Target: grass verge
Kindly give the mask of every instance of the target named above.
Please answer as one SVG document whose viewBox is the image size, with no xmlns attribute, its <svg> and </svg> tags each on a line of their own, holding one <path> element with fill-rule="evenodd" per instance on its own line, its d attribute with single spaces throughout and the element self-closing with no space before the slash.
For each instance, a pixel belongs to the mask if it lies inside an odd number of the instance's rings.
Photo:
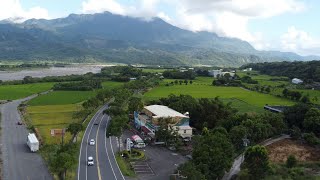
<svg viewBox="0 0 320 180">
<path fill-rule="evenodd" d="M 136 176 L 132 168 L 131 167 L 130 163 L 128 161 L 121 157 L 119 153 L 117 153 L 116 156 L 116 160 L 122 173 L 126 176 L 132 177 L 136 177 Z"/>
</svg>

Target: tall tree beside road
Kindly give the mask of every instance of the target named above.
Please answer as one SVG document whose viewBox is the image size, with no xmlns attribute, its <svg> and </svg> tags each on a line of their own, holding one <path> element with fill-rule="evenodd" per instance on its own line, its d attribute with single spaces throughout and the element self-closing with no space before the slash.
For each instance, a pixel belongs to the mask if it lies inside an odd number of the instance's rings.
<svg viewBox="0 0 320 180">
<path fill-rule="evenodd" d="M 206 179 L 219 179 L 223 176 L 226 171 L 228 171 L 232 164 L 233 160 L 233 155 L 234 151 L 233 146 L 229 139 L 225 134 L 218 131 L 210 131 L 199 138 L 195 145 L 192 155 L 193 159 L 192 160 L 197 170 L 198 170 L 204 175 Z"/>
<path fill-rule="evenodd" d="M 138 111 L 142 110 L 144 105 L 141 98 L 137 97 L 132 97 L 129 99 L 128 108 L 129 113 L 133 113 L 134 111 Z"/>
<path fill-rule="evenodd" d="M 66 131 L 71 133 L 72 134 L 72 138 L 70 139 L 70 143 L 73 143 L 71 142 L 75 139 L 73 138 L 76 138 L 77 134 L 84 129 L 83 125 L 80 123 L 71 123 L 73 124 L 69 124 L 66 130 Z"/>
<path fill-rule="evenodd" d="M 73 144 L 66 144 L 68 145 L 61 146 L 57 151 L 52 153 L 49 160 L 49 168 L 50 168 L 52 172 L 56 173 L 59 175 L 59 179 L 62 180 L 66 179 L 66 174 L 68 169 L 72 168 L 76 165 L 77 159 L 77 145 Z"/>
<path fill-rule="evenodd" d="M 235 126 L 231 129 L 229 133 L 230 137 L 231 140 L 236 149 L 240 149 L 244 147 L 243 144 L 243 138 L 247 135 L 247 131 L 246 127 L 245 127 L 241 125 L 237 126 Z"/>
<path fill-rule="evenodd" d="M 269 162 L 267 150 L 265 147 L 258 145 L 254 146 L 252 146 L 247 149 L 245 153 L 245 159 L 243 165 L 243 167 L 247 169 L 249 173 L 251 179 L 261 179 L 265 176 L 269 169 Z"/>
<path fill-rule="evenodd" d="M 128 121 L 128 117 L 125 115 L 116 115 L 118 116 L 113 116 L 111 122 L 110 120 L 110 125 L 108 126 L 108 130 L 107 132 L 109 137 L 110 135 L 118 137 L 119 143 L 120 144 L 121 144 L 120 139 L 121 136 L 124 128 L 127 126 Z M 119 152 L 120 150 L 120 145 L 119 147 Z"/>
</svg>

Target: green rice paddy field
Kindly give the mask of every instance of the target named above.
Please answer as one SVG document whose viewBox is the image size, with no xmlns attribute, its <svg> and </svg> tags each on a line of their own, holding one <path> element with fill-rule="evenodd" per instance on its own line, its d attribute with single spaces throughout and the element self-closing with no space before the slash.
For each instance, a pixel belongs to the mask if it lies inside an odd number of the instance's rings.
<svg viewBox="0 0 320 180">
<path fill-rule="evenodd" d="M 102 85 L 104 89 L 110 89 L 114 88 L 119 87 L 125 83 L 122 82 L 108 81 L 104 81 L 106 82 L 102 82 Z"/>
<path fill-rule="evenodd" d="M 223 101 L 227 102 L 231 102 L 233 107 L 237 108 L 241 112 L 259 112 L 263 111 L 263 107 L 265 104 L 274 105 L 291 105 L 295 103 L 291 101 L 283 98 L 276 97 L 271 95 L 255 92 L 246 90 L 239 87 L 219 87 L 211 85 L 213 78 L 201 77 L 194 80 L 192 84 L 184 85 L 186 84 L 179 85 L 165 86 L 165 83 L 175 81 L 171 79 L 164 80 L 164 82 L 159 86 L 144 94 L 144 98 L 147 100 L 152 100 L 161 98 L 166 97 L 171 94 L 179 95 L 180 94 L 187 94 L 192 96 L 196 98 L 211 98 L 220 97 Z"/>
<path fill-rule="evenodd" d="M 92 91 L 54 91 L 47 94 L 43 95 L 40 96 L 31 100 L 28 104 L 32 106 L 49 105 L 56 105 L 71 104 L 75 104 L 86 100 L 94 96 L 95 96 L 96 92 Z"/>
<path fill-rule="evenodd" d="M 67 127 L 69 123 L 75 122 L 75 121 L 72 117 L 73 114 L 79 107 L 80 109 L 79 105 L 73 104 L 69 104 L 65 105 L 57 105 L 35 106 L 28 106 L 27 108 L 27 112 L 33 126 L 39 130 L 42 139 L 44 143 L 49 144 L 57 144 L 61 142 L 61 136 L 54 136 L 56 137 L 51 136 L 50 131 L 52 129 L 58 129 Z M 63 139 L 67 142 L 71 137 L 71 136 L 68 132 Z"/>
<path fill-rule="evenodd" d="M 52 88 L 54 84 L 55 83 L 35 83 L 33 84 L 12 85 L 0 85 L 0 100 L 13 100 L 22 98 L 35 94 L 46 91 Z"/>
<path fill-rule="evenodd" d="M 43 139 L 46 144 L 51 144 L 60 143 L 62 137 L 52 137 L 50 133 L 50 129 L 61 128 L 65 128 L 71 123 L 77 121 L 72 118 L 73 114 L 81 108 L 81 102 L 82 102 L 96 95 L 99 90 L 95 91 L 54 91 L 44 95 L 41 95 L 35 98 L 28 102 L 27 112 L 30 118 L 31 123 L 34 127 L 38 128 L 41 135 Z M 107 81 L 102 83 L 104 89 L 110 89 L 118 87 L 124 84 L 120 82 Z M 66 142 L 71 137 L 68 133 L 65 138 Z"/>
<path fill-rule="evenodd" d="M 55 83 L 56 82 L 51 82 L 49 83 L 35 83 L 31 84 L 11 85 L 0 85 L 0 100 L 13 100 L 22 98 L 35 94 L 46 91 L 51 89 Z M 124 84 L 121 82 L 107 81 L 102 83 L 103 88 L 105 89 L 118 87 Z M 95 93 L 91 93 L 85 92 L 87 93 L 81 93 L 81 92 L 76 94 L 73 98 L 77 98 L 78 96 L 78 99 L 83 100 L 83 97 L 88 97 Z M 62 97 L 66 95 L 68 95 L 68 93 L 64 92 L 60 92 L 58 93 L 54 93 L 54 97 Z M 59 100 L 55 100 L 53 101 L 58 101 L 63 99 L 57 99 Z M 52 102 L 50 103 L 54 104 L 58 103 Z M 51 95 L 47 96 L 45 97 L 51 97 Z"/>
</svg>

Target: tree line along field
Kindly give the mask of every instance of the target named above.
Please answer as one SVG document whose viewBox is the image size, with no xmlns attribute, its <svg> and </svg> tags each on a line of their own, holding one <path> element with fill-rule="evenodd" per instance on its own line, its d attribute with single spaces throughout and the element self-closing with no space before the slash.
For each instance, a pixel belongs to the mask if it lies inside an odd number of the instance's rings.
<svg viewBox="0 0 320 180">
<path fill-rule="evenodd" d="M 0 100 L 13 100 L 22 98 L 35 94 L 46 91 L 51 89 L 55 83 L 49 82 L 51 83 L 38 83 L 30 84 L 12 85 L 0 85 Z"/>
<path fill-rule="evenodd" d="M 166 83 L 176 81 L 172 79 L 166 79 L 157 87 L 144 94 L 144 98 L 147 100 L 152 100 L 161 98 L 166 97 L 171 94 L 177 95 L 182 94 L 190 95 L 196 98 L 211 98 L 220 97 L 223 101 L 232 103 L 233 107 L 237 108 L 241 107 L 240 111 L 245 112 L 258 111 L 261 109 L 262 112 L 264 104 L 275 105 L 293 105 L 294 102 L 283 98 L 277 97 L 267 94 L 260 93 L 243 89 L 239 87 L 220 87 L 211 85 L 213 78 L 205 77 L 199 77 L 194 80 L 192 84 L 185 85 L 184 83 L 175 85 L 166 86 Z"/>
<path fill-rule="evenodd" d="M 270 90 L 271 88 L 270 94 L 277 96 L 282 96 L 282 91 L 286 88 L 292 90 L 301 92 L 303 96 L 308 96 L 311 102 L 316 104 L 320 104 L 320 91 L 318 90 L 304 89 L 299 88 L 299 85 L 296 85 L 291 83 L 291 79 L 284 77 L 272 76 L 266 75 L 262 75 L 255 71 L 252 71 L 248 72 L 237 72 L 238 77 L 249 76 L 254 80 L 258 81 L 258 85 L 263 86 L 267 86 L 271 87 Z M 248 87 L 252 87 L 257 86 L 254 84 L 249 84 L 243 83 Z M 281 80 L 274 80 L 275 78 L 278 79 L 287 79 L 287 81 Z"/>
</svg>

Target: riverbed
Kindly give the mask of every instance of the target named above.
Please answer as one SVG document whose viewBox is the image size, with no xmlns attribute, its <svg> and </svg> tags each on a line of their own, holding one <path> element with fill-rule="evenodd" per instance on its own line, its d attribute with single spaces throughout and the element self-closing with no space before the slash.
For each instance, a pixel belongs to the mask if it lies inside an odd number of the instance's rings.
<svg viewBox="0 0 320 180">
<path fill-rule="evenodd" d="M 71 65 L 73 66 L 59 67 L 53 67 L 42 69 L 23 70 L 19 71 L 0 71 L 0 80 L 5 81 L 17 80 L 21 80 L 26 76 L 36 77 L 57 76 L 62 76 L 76 74 L 74 75 L 79 75 L 89 73 L 87 72 L 97 73 L 101 72 L 101 68 L 102 68 L 109 65 Z"/>
</svg>

